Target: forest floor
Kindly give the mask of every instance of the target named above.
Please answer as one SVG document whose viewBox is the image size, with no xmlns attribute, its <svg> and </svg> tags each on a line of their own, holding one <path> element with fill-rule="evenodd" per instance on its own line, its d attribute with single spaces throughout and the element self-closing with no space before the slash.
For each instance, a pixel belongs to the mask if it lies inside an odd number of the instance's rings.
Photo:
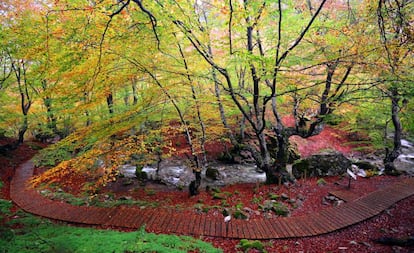
<svg viewBox="0 0 414 253">
<path fill-rule="evenodd" d="M 197 211 L 204 212 L 208 215 L 220 215 L 223 208 L 247 207 L 252 210 L 258 210 L 263 201 L 276 195 L 280 196 L 285 195 L 289 199 L 284 203 L 289 207 L 291 216 L 302 215 L 332 206 L 334 203 L 326 203 L 325 198 L 331 190 L 344 189 L 348 182 L 346 178 L 334 177 L 325 178 L 323 183 L 317 179 L 299 180 L 297 184 L 289 186 L 281 186 L 257 184 L 241 184 L 228 186 L 220 189 L 225 198 L 214 198 L 210 192 L 202 191 L 197 197 L 189 197 L 187 191 L 149 189 L 117 191 L 114 197 L 137 195 L 133 198 L 140 196 L 148 203 L 157 203 L 156 208 L 174 208 L 178 211 L 191 212 Z M 414 236 L 414 195 L 396 204 L 378 216 L 345 229 L 328 234 L 314 237 L 289 239 L 267 240 L 261 242 L 267 252 L 414 252 L 414 247 L 387 246 L 374 242 L 375 239 L 384 237 L 403 238 Z M 16 150 L 6 155 L 0 155 L 0 175 L 3 183 L 0 198 L 10 199 L 9 185 L 15 170 L 21 163 L 29 159 L 44 145 L 36 142 L 27 142 Z M 351 152 L 351 148 L 343 147 L 344 137 L 334 130 L 326 132 L 312 140 L 306 140 L 306 152 L 310 154 L 321 149 L 336 149 L 342 152 Z M 382 187 L 389 185 L 401 179 L 397 177 L 377 176 L 369 178 L 360 178 L 352 183 L 352 193 L 363 195 Z M 238 252 L 242 251 L 238 246 L 241 240 L 233 240 L 217 238 L 204 237 L 203 240 L 210 242 L 216 247 L 221 248 L 225 252 Z M 265 213 L 253 212 L 250 218 L 255 219 L 272 213 Z M 300 205 L 294 204 L 292 199 L 302 199 Z M 0 139 L 0 145 L 10 141 L 10 139 Z M 256 249 L 251 249 L 246 252 L 262 252 Z"/>
</svg>

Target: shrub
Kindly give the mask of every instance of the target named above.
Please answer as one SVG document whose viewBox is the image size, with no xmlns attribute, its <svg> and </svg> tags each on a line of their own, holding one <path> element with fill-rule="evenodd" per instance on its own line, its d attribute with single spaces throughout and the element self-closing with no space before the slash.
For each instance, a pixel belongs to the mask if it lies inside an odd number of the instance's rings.
<svg viewBox="0 0 414 253">
<path fill-rule="evenodd" d="M 287 206 L 286 207 L 283 203 L 277 202 L 275 202 L 272 209 L 275 214 L 286 217 L 287 216 L 291 213 L 290 212 Z"/>
<path fill-rule="evenodd" d="M 53 145 L 49 147 L 42 150 L 35 156 L 34 161 L 35 166 L 39 167 L 44 166 L 48 167 L 55 166 L 60 162 L 63 161 L 68 160 L 72 158 L 73 147 L 68 146 L 62 147 L 57 146 L 57 148 Z"/>
<path fill-rule="evenodd" d="M 143 181 L 148 179 L 148 176 L 146 172 L 141 170 L 144 168 L 141 166 L 137 166 L 136 169 L 135 174 L 138 179 L 139 180 Z"/>
<path fill-rule="evenodd" d="M 249 251 L 251 249 L 255 249 L 259 251 L 260 252 L 266 252 L 264 248 L 264 246 L 261 242 L 257 240 L 253 240 L 241 239 L 238 245 L 236 246 L 245 252 Z"/>
</svg>

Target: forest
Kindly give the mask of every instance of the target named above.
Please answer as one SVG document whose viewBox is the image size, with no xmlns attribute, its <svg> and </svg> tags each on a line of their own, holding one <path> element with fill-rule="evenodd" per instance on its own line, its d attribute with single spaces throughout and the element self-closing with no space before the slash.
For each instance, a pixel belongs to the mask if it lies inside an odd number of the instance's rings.
<svg viewBox="0 0 414 253">
<path fill-rule="evenodd" d="M 391 163 L 399 154 L 401 135 L 414 131 L 413 105 L 411 99 L 413 95 L 413 16 L 413 4 L 409 1 L 398 2 L 356 1 L 257 1 L 194 1 L 156 1 L 144 4 L 140 1 L 11 1 L 2 3 L 1 50 L 1 135 L 16 137 L 18 144 L 31 137 L 43 140 L 62 139 L 45 154 L 43 163 L 54 166 L 59 173 L 87 170 L 100 158 L 104 160 L 104 171 L 99 180 L 103 183 L 112 178 L 117 168 L 133 154 L 142 154 L 146 163 L 155 163 L 175 152 L 171 144 L 172 135 L 182 134 L 187 145 L 186 156 L 195 172 L 201 170 L 208 161 L 206 145 L 212 142 L 249 151 L 258 167 L 266 172 L 267 182 L 277 182 L 277 178 L 284 173 L 289 153 L 289 137 L 296 135 L 305 138 L 318 134 L 326 124 L 333 124 L 363 137 L 378 148 L 382 146 L 389 151 L 384 159 Z M 288 125 L 282 119 L 290 117 L 295 123 Z"/>
<path fill-rule="evenodd" d="M 298 141 L 318 136 L 326 127 L 336 129 L 356 154 L 374 154 L 380 157 L 386 174 L 396 174 L 397 169 L 393 162 L 401 155 L 402 139 L 412 140 L 414 133 L 414 2 L 410 0 L 158 0 L 151 1 L 135 0 L 3 0 L 0 4 L 0 136 L 12 141 L 0 144 L 0 155 L 6 155 L 26 142 L 35 140 L 47 146 L 38 152 L 33 161 L 39 171 L 30 181 L 33 187 L 59 187 L 93 195 L 120 178 L 120 167 L 129 164 L 136 166 L 137 178 L 145 166 L 159 167 L 164 162 L 176 159 L 192 170 L 193 176 L 189 185 L 182 185 L 191 196 L 201 192 L 201 180 L 210 164 L 218 160 L 233 163 L 241 156 L 265 174 L 265 183 L 274 185 L 294 181 L 288 170 L 289 165 L 299 160 Z"/>
</svg>

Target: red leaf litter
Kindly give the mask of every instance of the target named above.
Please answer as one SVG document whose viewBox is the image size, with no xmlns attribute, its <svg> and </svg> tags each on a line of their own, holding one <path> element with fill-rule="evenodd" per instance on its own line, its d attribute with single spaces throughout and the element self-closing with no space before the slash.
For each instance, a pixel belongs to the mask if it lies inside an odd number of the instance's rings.
<svg viewBox="0 0 414 253">
<path fill-rule="evenodd" d="M 364 144 L 352 142 L 348 137 L 350 134 L 342 130 L 338 127 L 336 128 L 326 125 L 320 134 L 306 138 L 302 138 L 298 136 L 294 136 L 290 137 L 290 141 L 296 144 L 300 153 L 302 157 L 307 157 L 311 155 L 319 152 L 323 150 L 335 150 L 347 155 L 359 153 L 354 149 L 363 147 L 366 148 L 368 147 Z M 294 126 L 294 121 L 293 117 L 283 117 L 283 123 L 287 126 Z M 361 139 L 361 137 L 358 138 Z"/>
</svg>

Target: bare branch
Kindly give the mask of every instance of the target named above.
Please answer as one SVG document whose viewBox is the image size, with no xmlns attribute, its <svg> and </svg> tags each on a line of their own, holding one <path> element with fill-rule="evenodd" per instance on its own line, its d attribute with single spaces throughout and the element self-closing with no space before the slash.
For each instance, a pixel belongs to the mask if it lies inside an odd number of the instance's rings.
<svg viewBox="0 0 414 253">
<path fill-rule="evenodd" d="M 148 10 L 144 7 L 141 0 L 133 0 L 133 2 L 135 2 L 141 10 L 142 11 L 147 15 L 150 20 L 152 27 L 153 32 L 155 37 L 157 41 L 158 49 L 160 49 L 160 40 L 158 34 L 156 30 L 157 24 L 157 20 L 155 16 Z"/>
<path fill-rule="evenodd" d="M 229 46 L 231 56 L 233 54 L 232 37 L 232 22 L 234 9 L 233 8 L 232 0 L 229 0 L 230 9 L 229 18 L 228 30 L 229 36 Z"/>
</svg>

